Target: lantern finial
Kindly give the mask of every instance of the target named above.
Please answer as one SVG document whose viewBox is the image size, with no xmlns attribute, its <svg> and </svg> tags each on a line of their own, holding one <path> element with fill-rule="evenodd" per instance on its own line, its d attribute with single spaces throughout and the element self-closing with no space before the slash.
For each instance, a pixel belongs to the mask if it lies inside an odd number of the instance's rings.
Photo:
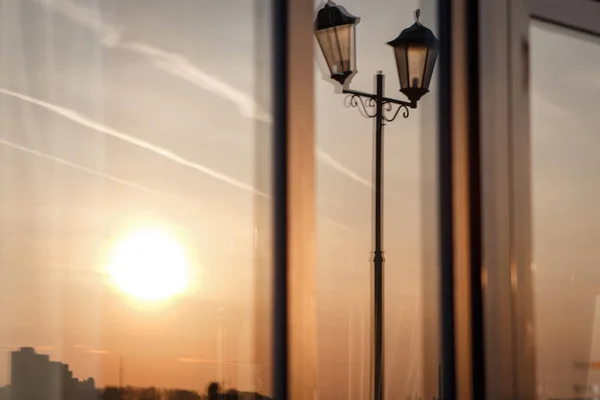
<svg viewBox="0 0 600 400">
<path fill-rule="evenodd" d="M 417 9 L 415 12 L 415 17 L 416 23 L 420 24 L 420 20 L 419 22 L 421 12 L 420 9 Z"/>
</svg>

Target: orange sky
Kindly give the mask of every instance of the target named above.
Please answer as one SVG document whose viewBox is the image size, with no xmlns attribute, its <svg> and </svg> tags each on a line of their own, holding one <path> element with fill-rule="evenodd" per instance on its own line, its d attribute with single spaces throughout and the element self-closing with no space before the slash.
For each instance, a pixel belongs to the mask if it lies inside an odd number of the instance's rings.
<svg viewBox="0 0 600 400">
<path fill-rule="evenodd" d="M 94 377 L 99 385 L 118 383 L 119 360 L 123 357 L 125 384 L 203 389 L 209 380 L 222 379 L 243 390 L 264 390 L 269 386 L 268 321 L 270 198 L 268 160 L 269 117 L 268 52 L 259 46 L 268 41 L 257 27 L 268 12 L 256 2 L 176 0 L 146 0 L 143 10 L 138 3 L 109 0 L 84 3 L 0 0 L 0 219 L 0 385 L 8 382 L 8 350 L 29 345 L 69 365 L 78 378 Z M 532 31 L 532 108 L 535 253 L 540 380 L 549 379 L 557 393 L 568 393 L 574 383 L 587 381 L 587 375 L 572 371 L 572 361 L 589 358 L 598 282 L 596 271 L 597 202 L 597 114 L 600 55 L 597 44 L 536 27 Z M 358 396 L 368 391 L 371 222 L 372 122 L 347 109 L 331 82 L 322 78 L 322 60 L 316 56 L 315 73 L 318 193 L 318 289 L 320 386 L 323 396 L 344 393 Z M 410 117 L 385 127 L 386 352 L 389 396 L 416 396 L 421 394 L 423 289 L 436 283 L 423 279 L 424 264 L 438 237 L 427 234 L 435 200 L 427 196 L 435 182 L 426 180 L 431 142 L 423 138 L 427 112 L 413 110 Z M 111 285 L 98 262 L 98 249 L 129 221 L 139 217 L 150 217 L 183 234 L 195 277 L 189 292 L 157 307 L 135 304 Z M 387 71 L 387 95 L 399 94 L 393 55 L 385 43 L 410 24 L 419 1 L 347 1 L 343 4 L 362 19 L 358 32 L 358 74 L 352 84 L 359 90 L 369 90 L 376 70 Z M 422 106 L 434 103 L 434 93 Z"/>
</svg>

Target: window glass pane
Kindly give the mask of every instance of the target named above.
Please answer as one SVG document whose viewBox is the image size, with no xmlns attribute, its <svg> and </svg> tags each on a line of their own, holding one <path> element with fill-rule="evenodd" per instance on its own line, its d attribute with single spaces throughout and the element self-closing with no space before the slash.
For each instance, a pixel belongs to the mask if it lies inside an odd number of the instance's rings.
<svg viewBox="0 0 600 400">
<path fill-rule="evenodd" d="M 597 208 L 600 201 L 600 158 L 597 153 L 600 148 L 600 116 L 596 108 L 600 101 L 600 39 L 576 35 L 565 30 L 536 23 L 531 28 L 532 51 L 531 60 L 532 90 L 531 94 L 532 136 L 533 207 L 537 366 L 540 399 L 576 398 L 596 398 L 600 393 L 600 376 L 598 367 L 600 359 L 600 301 L 599 236 L 600 213 Z"/>
<path fill-rule="evenodd" d="M 77 390 L 131 387 L 139 399 L 143 389 L 194 391 L 188 399 L 206 395 L 208 382 L 218 382 L 220 394 L 229 389 L 268 394 L 270 390 L 270 164 L 270 74 L 269 2 L 263 1 L 71 1 L 0 1 L 0 30 L 0 308 L 0 387 L 11 384 L 15 393 L 33 390 L 28 399 L 54 399 Z"/>
<path fill-rule="evenodd" d="M 322 399 L 370 399 L 372 368 L 371 360 L 372 330 L 373 224 L 374 120 L 361 116 L 360 109 L 349 107 L 337 84 L 329 79 L 327 67 L 319 48 L 315 45 L 317 162 L 318 184 L 317 200 L 319 216 L 318 225 L 319 393 Z M 386 124 L 384 135 L 384 195 L 383 214 L 385 263 L 384 267 L 385 399 L 430 399 L 437 394 L 437 298 L 438 282 L 432 272 L 437 268 L 436 183 L 435 96 L 428 93 L 406 120 L 401 113 L 395 121 Z M 351 82 L 351 89 L 367 92 L 374 91 L 374 77 L 378 70 L 384 71 L 386 96 L 407 100 L 399 91 L 400 85 L 394 50 L 385 44 L 414 22 L 414 9 L 422 7 L 422 22 L 436 32 L 434 1 L 389 1 L 345 0 L 337 3 L 362 19 L 356 30 L 358 73 Z M 315 10 L 322 6 L 323 2 L 315 1 Z"/>
</svg>

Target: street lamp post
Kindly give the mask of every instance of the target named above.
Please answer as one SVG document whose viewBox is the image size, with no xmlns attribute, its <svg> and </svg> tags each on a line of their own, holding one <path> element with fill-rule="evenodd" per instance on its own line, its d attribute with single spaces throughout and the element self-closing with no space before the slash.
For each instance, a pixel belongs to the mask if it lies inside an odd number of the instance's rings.
<svg viewBox="0 0 600 400">
<path fill-rule="evenodd" d="M 333 79 L 343 85 L 343 93 L 348 95 L 346 99 L 346 106 L 358 108 L 363 116 L 375 119 L 375 168 L 374 231 L 373 236 L 374 253 L 373 314 L 374 320 L 372 369 L 373 377 L 373 400 L 383 400 L 384 390 L 384 340 L 383 267 L 384 263 L 383 246 L 382 196 L 383 182 L 383 127 L 388 123 L 394 121 L 401 111 L 404 118 L 409 118 L 409 109 L 417 108 L 417 103 L 428 91 L 439 49 L 438 40 L 431 31 L 419 22 L 420 11 L 416 10 L 416 22 L 404 31 L 395 39 L 387 43 L 394 49 L 400 84 L 400 91 L 409 99 L 407 101 L 386 97 L 384 91 L 384 75 L 380 70 L 376 75 L 376 93 L 368 93 L 349 89 L 351 79 L 356 73 L 356 50 L 355 31 L 360 19 L 352 15 L 344 8 L 329 0 L 318 13 L 314 25 L 315 35 Z"/>
</svg>

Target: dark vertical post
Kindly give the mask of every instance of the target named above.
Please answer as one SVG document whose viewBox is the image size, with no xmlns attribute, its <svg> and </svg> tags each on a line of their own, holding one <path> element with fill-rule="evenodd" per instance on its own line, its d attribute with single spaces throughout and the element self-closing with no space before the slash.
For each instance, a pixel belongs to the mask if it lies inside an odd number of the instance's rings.
<svg viewBox="0 0 600 400">
<path fill-rule="evenodd" d="M 484 326 L 484 297 L 482 281 L 483 255 L 482 225 L 483 221 L 481 173 L 481 121 L 480 96 L 481 90 L 480 67 L 481 61 L 480 50 L 480 32 L 479 21 L 480 17 L 479 0 L 466 0 L 466 48 L 468 53 L 466 62 L 467 76 L 467 84 L 468 119 L 467 124 L 468 134 L 469 184 L 469 215 L 470 249 L 471 323 L 472 390 L 474 399 L 482 399 L 486 397 L 486 378 Z"/>
<path fill-rule="evenodd" d="M 375 179 L 374 222 L 374 326 L 374 400 L 383 400 L 384 390 L 384 366 L 383 347 L 384 343 L 383 315 L 384 311 L 383 304 L 383 269 L 384 259 L 382 245 L 382 238 L 383 234 L 382 223 L 382 217 L 383 207 L 382 200 L 383 184 L 382 179 L 383 157 L 383 107 L 384 85 L 384 75 L 379 71 L 376 77 L 376 119 L 375 142 Z"/>
<path fill-rule="evenodd" d="M 440 225 L 439 231 L 440 255 L 440 287 L 441 357 L 442 365 L 441 372 L 442 386 L 441 395 L 444 400 L 456 400 L 456 374 L 455 363 L 456 359 L 455 342 L 455 314 L 454 305 L 455 301 L 454 284 L 454 237 L 453 182 L 453 118 L 452 114 L 453 94 L 452 90 L 453 72 L 452 64 L 453 44 L 453 9 L 452 2 L 446 1 L 438 1 L 438 24 L 440 40 L 439 71 L 438 86 L 439 90 L 438 105 L 438 175 L 439 190 L 438 197 Z"/>
<path fill-rule="evenodd" d="M 289 360 L 288 317 L 288 206 L 288 32 L 288 0 L 272 0 L 272 4 L 273 72 L 273 116 L 274 124 L 272 153 L 273 161 L 272 169 L 273 173 L 273 249 L 274 253 L 273 266 L 273 370 L 273 398 L 279 400 L 287 400 L 289 396 L 288 371 Z"/>
</svg>

